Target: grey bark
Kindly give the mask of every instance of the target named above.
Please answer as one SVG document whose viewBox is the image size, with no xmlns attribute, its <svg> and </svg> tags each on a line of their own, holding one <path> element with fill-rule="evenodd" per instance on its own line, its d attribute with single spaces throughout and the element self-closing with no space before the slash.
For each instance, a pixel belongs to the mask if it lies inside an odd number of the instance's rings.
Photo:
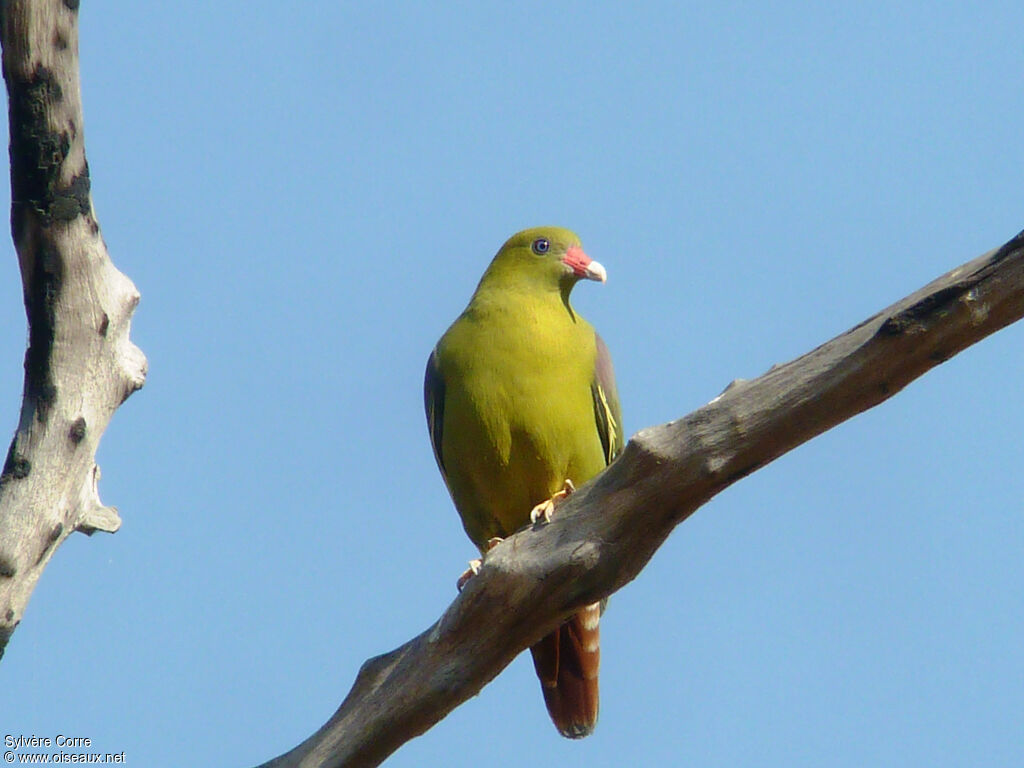
<svg viewBox="0 0 1024 768">
<path fill-rule="evenodd" d="M 970 345 L 1024 316 L 1024 231 L 1006 245 L 961 266 L 825 344 L 750 381 L 736 381 L 717 398 L 684 418 L 636 433 L 616 463 L 569 498 L 550 524 L 523 529 L 489 552 L 481 569 L 433 626 L 394 651 L 366 661 L 345 701 L 324 726 L 293 750 L 265 764 L 264 768 L 376 766 L 407 740 L 421 734 L 493 679 L 514 657 L 584 605 L 607 596 L 635 578 L 674 527 L 726 487 L 815 436 L 896 394 L 910 382 Z"/>
<path fill-rule="evenodd" d="M 9 101 L 12 206 L 11 226 L 21 272 L 29 331 L 20 419 L 0 475 L 0 657 L 20 620 L 40 575 L 58 546 L 73 532 L 116 531 L 121 523 L 116 510 L 101 503 L 97 487 L 100 471 L 94 459 L 99 440 L 116 408 L 145 382 L 146 358 L 129 340 L 130 319 L 140 297 L 132 282 L 112 265 L 93 210 L 85 151 L 79 79 L 77 0 L 9 0 L 0 4 L 3 73 Z"/>
</svg>

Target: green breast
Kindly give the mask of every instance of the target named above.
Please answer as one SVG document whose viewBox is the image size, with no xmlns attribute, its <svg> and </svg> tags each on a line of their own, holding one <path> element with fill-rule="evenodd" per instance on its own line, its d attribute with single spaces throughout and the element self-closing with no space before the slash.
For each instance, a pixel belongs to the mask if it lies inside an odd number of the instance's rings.
<svg viewBox="0 0 1024 768">
<path fill-rule="evenodd" d="M 438 362 L 446 383 L 442 450 L 450 490 L 469 536 L 481 549 L 492 536 L 507 536 L 528 522 L 531 509 L 560 489 L 567 478 L 579 485 L 603 469 L 605 462 L 595 421 L 591 390 L 596 352 L 593 328 L 560 301 L 537 302 L 527 312 L 521 303 L 470 307 L 442 338 L 437 347 Z"/>
</svg>

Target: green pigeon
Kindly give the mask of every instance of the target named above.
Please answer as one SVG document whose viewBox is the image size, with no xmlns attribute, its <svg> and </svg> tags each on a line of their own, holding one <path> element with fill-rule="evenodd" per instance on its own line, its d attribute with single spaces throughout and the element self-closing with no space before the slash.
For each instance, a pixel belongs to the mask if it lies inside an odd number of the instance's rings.
<svg viewBox="0 0 1024 768">
<path fill-rule="evenodd" d="M 606 281 L 605 267 L 586 255 L 576 234 L 564 228 L 542 227 L 518 232 L 501 247 L 482 277 L 468 305 L 438 342 L 427 362 L 424 387 L 426 415 L 435 458 L 467 534 L 483 554 L 493 543 L 541 517 L 547 519 L 560 498 L 604 469 L 623 449 L 620 410 L 610 356 L 603 340 L 573 308 L 569 300 L 572 289 L 581 279 Z M 601 603 L 588 606 L 530 649 L 549 713 L 560 734 L 578 739 L 594 731 L 598 713 L 599 626 Z"/>
</svg>

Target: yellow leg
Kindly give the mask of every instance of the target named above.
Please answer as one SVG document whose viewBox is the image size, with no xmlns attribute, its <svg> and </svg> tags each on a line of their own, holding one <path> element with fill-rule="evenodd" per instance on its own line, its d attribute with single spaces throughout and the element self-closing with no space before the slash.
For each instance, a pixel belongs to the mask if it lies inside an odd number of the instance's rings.
<svg viewBox="0 0 1024 768">
<path fill-rule="evenodd" d="M 482 559 L 477 559 L 469 560 L 468 567 L 460 576 L 457 581 L 457 590 L 461 592 L 467 582 L 480 571 L 482 564 Z"/>
<path fill-rule="evenodd" d="M 467 582 L 474 576 L 478 574 L 482 566 L 483 560 L 479 558 L 468 561 L 468 569 L 460 575 L 457 581 L 457 587 L 458 591 L 462 590 Z M 493 537 L 487 541 L 487 551 L 492 549 L 504 540 L 499 537 Z"/>
<path fill-rule="evenodd" d="M 562 490 L 557 492 L 549 499 L 541 503 L 534 507 L 530 514 L 531 523 L 536 524 L 541 522 L 545 523 L 549 523 L 556 507 L 566 498 L 575 491 L 574 485 L 570 479 L 565 479 Z"/>
</svg>

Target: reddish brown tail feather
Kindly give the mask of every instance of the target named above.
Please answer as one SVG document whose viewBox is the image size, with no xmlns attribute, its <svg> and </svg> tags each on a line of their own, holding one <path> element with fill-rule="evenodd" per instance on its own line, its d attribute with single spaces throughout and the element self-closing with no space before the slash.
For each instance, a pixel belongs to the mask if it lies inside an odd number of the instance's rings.
<svg viewBox="0 0 1024 768">
<path fill-rule="evenodd" d="M 558 731 L 567 738 L 581 738 L 590 734 L 595 728 L 598 715 L 599 700 L 598 691 L 600 603 L 595 603 L 585 608 L 556 630 L 531 648 L 535 669 L 540 680 L 547 709 Z"/>
</svg>

